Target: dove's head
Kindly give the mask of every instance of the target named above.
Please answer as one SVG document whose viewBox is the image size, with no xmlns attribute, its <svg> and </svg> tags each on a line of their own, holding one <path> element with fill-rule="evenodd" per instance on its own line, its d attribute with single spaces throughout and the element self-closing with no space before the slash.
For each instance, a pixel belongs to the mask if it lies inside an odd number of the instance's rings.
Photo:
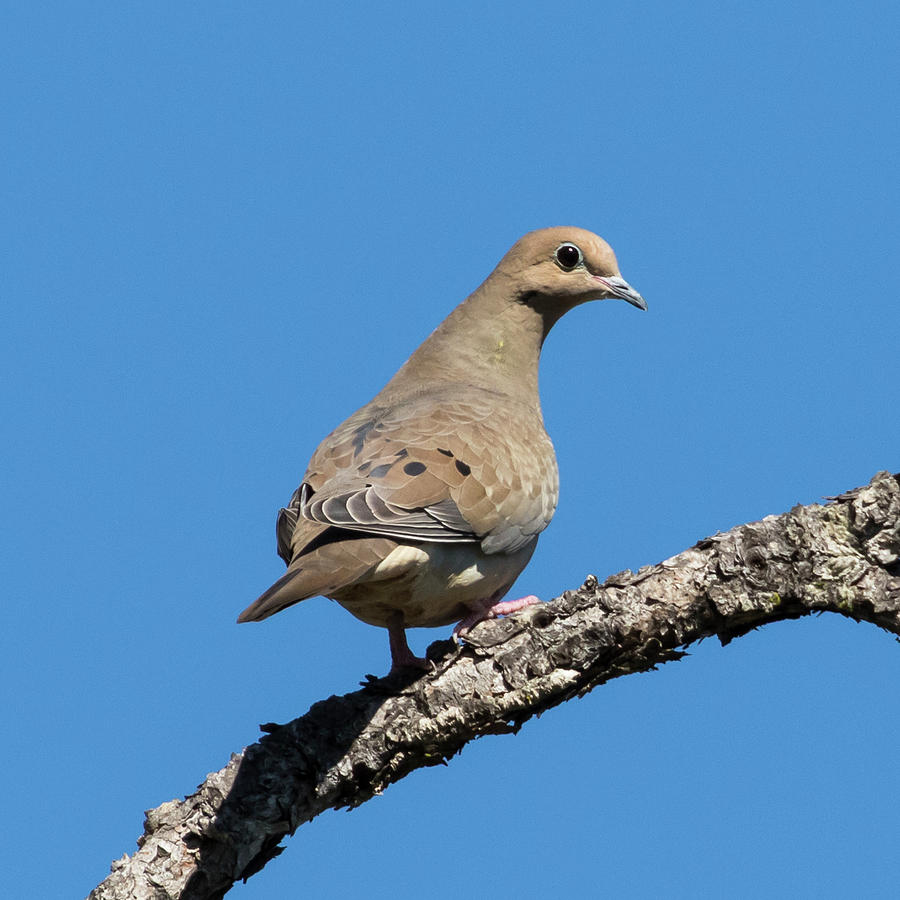
<svg viewBox="0 0 900 900">
<path fill-rule="evenodd" d="M 506 280 L 519 302 L 533 306 L 550 324 L 571 308 L 587 301 L 620 297 L 643 311 L 647 308 L 644 299 L 621 277 L 614 252 L 603 239 L 589 231 L 574 227 L 556 227 L 529 232 L 515 244 L 497 266 L 496 275 Z"/>
<path fill-rule="evenodd" d="M 610 298 L 620 298 L 641 309 L 647 309 L 643 298 L 621 276 L 614 253 L 605 241 L 589 231 L 573 227 L 556 227 L 526 233 L 506 254 L 486 280 L 441 323 L 385 388 L 385 397 L 398 397 L 409 391 L 422 392 L 424 384 L 444 388 L 448 383 L 488 386 L 493 392 L 521 398 L 526 404 L 539 407 L 538 382 L 539 359 L 544 340 L 555 322 L 571 308 L 588 301 Z"/>
</svg>

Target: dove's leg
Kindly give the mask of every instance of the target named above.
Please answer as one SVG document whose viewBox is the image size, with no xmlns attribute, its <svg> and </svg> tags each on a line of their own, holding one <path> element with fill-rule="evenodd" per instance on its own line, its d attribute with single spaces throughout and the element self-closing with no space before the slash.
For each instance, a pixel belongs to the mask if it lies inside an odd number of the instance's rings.
<svg viewBox="0 0 900 900">
<path fill-rule="evenodd" d="M 453 638 L 458 641 L 462 637 L 475 625 L 482 621 L 515 612 L 528 606 L 540 603 L 540 599 L 532 594 L 515 600 L 498 601 L 495 594 L 479 603 L 477 607 L 466 617 L 456 625 L 453 631 Z"/>
<path fill-rule="evenodd" d="M 388 625 L 389 639 L 392 662 L 391 672 L 404 668 L 414 667 L 429 671 L 434 668 L 429 660 L 415 656 L 409 647 L 406 639 L 403 613 L 395 612 Z"/>
</svg>

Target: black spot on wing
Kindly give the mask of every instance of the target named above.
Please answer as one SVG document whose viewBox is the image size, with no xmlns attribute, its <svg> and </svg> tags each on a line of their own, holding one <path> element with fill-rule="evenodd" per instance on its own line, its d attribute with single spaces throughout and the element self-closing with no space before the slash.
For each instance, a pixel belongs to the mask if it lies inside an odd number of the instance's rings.
<svg viewBox="0 0 900 900">
<path fill-rule="evenodd" d="M 375 420 L 369 420 L 356 428 L 353 433 L 353 444 L 355 456 L 362 452 L 366 439 L 369 434 L 376 426 Z"/>
<path fill-rule="evenodd" d="M 464 476 L 468 476 L 471 472 L 471 467 L 462 461 L 458 459 L 455 461 L 455 465 L 458 471 Z"/>
<path fill-rule="evenodd" d="M 426 471 L 427 466 L 423 463 L 418 461 L 411 461 L 404 466 L 404 473 L 413 476 L 419 475 Z"/>
<path fill-rule="evenodd" d="M 449 457 L 453 457 L 454 455 L 452 451 L 450 450 L 445 449 L 441 448 L 437 448 L 437 452 Z"/>
<path fill-rule="evenodd" d="M 369 474 L 371 478 L 376 479 L 384 477 L 391 468 L 394 463 L 386 463 L 378 466 L 371 470 Z"/>
</svg>

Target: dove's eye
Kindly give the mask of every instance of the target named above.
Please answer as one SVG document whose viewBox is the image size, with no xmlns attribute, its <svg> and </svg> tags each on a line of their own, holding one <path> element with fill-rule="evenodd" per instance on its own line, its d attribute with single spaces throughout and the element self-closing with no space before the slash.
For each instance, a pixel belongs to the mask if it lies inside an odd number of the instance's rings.
<svg viewBox="0 0 900 900">
<path fill-rule="evenodd" d="M 583 259 L 583 255 L 580 249 L 575 245 L 571 243 L 563 243 L 557 249 L 555 253 L 555 257 L 558 263 L 565 269 L 570 270 L 582 263 Z"/>
</svg>

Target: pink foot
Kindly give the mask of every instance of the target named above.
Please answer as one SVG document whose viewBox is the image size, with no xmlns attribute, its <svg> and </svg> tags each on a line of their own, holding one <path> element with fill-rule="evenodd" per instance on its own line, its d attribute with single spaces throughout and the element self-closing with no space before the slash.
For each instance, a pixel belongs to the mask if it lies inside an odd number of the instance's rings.
<svg viewBox="0 0 900 900">
<path fill-rule="evenodd" d="M 529 595 L 518 599 L 494 602 L 492 597 L 485 600 L 472 612 L 455 626 L 452 637 L 458 642 L 460 637 L 464 637 L 467 632 L 479 622 L 515 612 L 524 608 L 541 602 L 537 596 Z"/>
<path fill-rule="evenodd" d="M 398 612 L 388 626 L 390 647 L 392 659 L 390 674 L 405 668 L 417 668 L 426 671 L 431 671 L 435 668 L 433 663 L 427 659 L 415 656 L 409 647 L 406 638 L 402 615 Z"/>
</svg>

